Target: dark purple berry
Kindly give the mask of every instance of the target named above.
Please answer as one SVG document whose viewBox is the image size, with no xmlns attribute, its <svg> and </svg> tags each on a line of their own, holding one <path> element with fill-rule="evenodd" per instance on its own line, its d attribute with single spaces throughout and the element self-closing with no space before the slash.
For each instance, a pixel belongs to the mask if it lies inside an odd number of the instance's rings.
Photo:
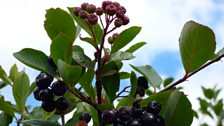
<svg viewBox="0 0 224 126">
<path fill-rule="evenodd" d="M 41 92 L 39 93 L 40 97 L 41 100 L 46 102 L 49 101 L 53 100 L 53 94 L 51 90 L 49 89 L 44 89 L 39 91 Z"/>
<path fill-rule="evenodd" d="M 150 123 L 150 126 L 158 126 L 157 123 L 157 115 L 150 113 L 144 113 L 141 117 L 141 121 L 143 126 L 148 126 Z"/>
<path fill-rule="evenodd" d="M 114 21 L 114 23 L 115 27 L 119 27 L 123 25 L 123 23 L 122 19 L 118 18 Z"/>
<path fill-rule="evenodd" d="M 127 126 L 125 121 L 122 121 L 118 119 L 113 123 L 113 126 Z"/>
<path fill-rule="evenodd" d="M 165 122 L 164 118 L 159 115 L 157 115 L 157 126 L 165 126 Z"/>
<path fill-rule="evenodd" d="M 132 108 L 131 109 L 131 114 L 133 118 L 140 118 L 143 113 L 143 110 L 139 104 L 133 104 Z"/>
<path fill-rule="evenodd" d="M 82 120 L 86 122 L 87 123 L 89 123 L 91 119 L 91 115 L 87 112 L 85 112 L 81 114 L 79 118 L 80 122 Z"/>
<path fill-rule="evenodd" d="M 48 88 L 53 80 L 53 77 L 45 73 L 40 73 L 36 78 L 35 80 L 36 84 L 39 89 L 44 89 Z"/>
<path fill-rule="evenodd" d="M 110 1 L 104 1 L 103 0 L 102 5 L 103 10 L 105 10 L 108 5 L 112 4 L 112 2 Z"/>
<path fill-rule="evenodd" d="M 52 67 L 57 68 L 57 67 L 54 61 L 53 60 L 53 59 L 50 55 L 48 58 L 48 62 Z"/>
<path fill-rule="evenodd" d="M 69 103 L 66 98 L 62 97 L 58 99 L 57 99 L 55 104 L 57 105 L 55 105 L 57 110 L 61 111 L 65 111 L 69 106 Z"/>
<path fill-rule="evenodd" d="M 130 119 L 131 117 L 131 110 L 127 107 L 122 107 L 118 109 L 117 113 L 118 119 L 122 121 L 126 121 Z"/>
<path fill-rule="evenodd" d="M 42 108 L 47 112 L 51 112 L 55 110 L 55 102 L 54 101 L 50 101 L 46 102 L 43 101 L 41 105 Z"/>
<path fill-rule="evenodd" d="M 89 24 L 94 25 L 98 22 L 98 16 L 94 14 L 89 14 L 88 19 Z"/>
<path fill-rule="evenodd" d="M 96 15 L 101 16 L 103 13 L 103 9 L 100 7 L 98 7 L 98 9 L 97 7 L 95 11 Z"/>
<path fill-rule="evenodd" d="M 79 13 L 80 18 L 82 19 L 86 19 L 88 17 L 89 13 L 88 12 L 84 10 L 80 10 Z"/>
<path fill-rule="evenodd" d="M 39 92 L 40 94 L 40 89 L 37 87 L 36 87 L 33 92 L 34 98 L 39 101 L 41 101 L 41 98 Z"/>
<path fill-rule="evenodd" d="M 92 4 L 91 4 L 86 7 L 86 11 L 90 13 L 94 13 L 96 9 L 96 6 Z"/>
<path fill-rule="evenodd" d="M 111 124 L 115 122 L 117 118 L 116 111 L 112 109 L 108 109 L 110 110 L 106 110 L 102 112 L 102 118 L 103 122 L 107 124 Z"/>
<path fill-rule="evenodd" d="M 132 119 L 128 121 L 127 125 L 130 126 L 142 126 L 142 124 L 140 120 L 138 119 Z M 150 124 L 147 125 L 152 126 Z"/>
<path fill-rule="evenodd" d="M 73 11 L 74 15 L 79 16 L 79 13 L 81 9 L 80 7 L 75 7 L 74 12 Z"/>
<path fill-rule="evenodd" d="M 56 96 L 61 96 L 65 94 L 63 93 L 65 93 L 67 89 L 66 90 L 66 85 L 63 81 L 57 80 L 59 81 L 55 81 L 51 86 L 51 87 L 53 94 L 58 95 Z"/>
<path fill-rule="evenodd" d="M 137 81 L 137 85 L 144 88 L 144 89 L 148 89 L 148 83 L 147 79 L 143 76 L 139 76 L 141 77 L 138 77 Z"/>
<path fill-rule="evenodd" d="M 88 3 L 82 3 L 81 5 L 81 9 L 84 10 L 86 10 L 88 5 L 90 4 Z"/>
<path fill-rule="evenodd" d="M 138 95 L 141 97 L 143 97 L 145 95 L 145 91 L 143 87 L 137 86 L 137 88 L 135 96 Z"/>
<path fill-rule="evenodd" d="M 115 13 L 116 15 L 117 10 L 115 5 L 111 4 L 107 6 L 106 6 L 105 10 L 108 15 L 113 16 Z"/>
<path fill-rule="evenodd" d="M 125 17 L 121 18 L 123 22 L 123 25 L 127 25 L 130 21 L 130 20 L 127 16 L 123 16 Z"/>
<path fill-rule="evenodd" d="M 157 102 L 156 101 L 152 101 L 147 105 L 146 110 L 148 113 L 158 114 L 159 113 L 161 109 L 161 105 Z"/>
</svg>

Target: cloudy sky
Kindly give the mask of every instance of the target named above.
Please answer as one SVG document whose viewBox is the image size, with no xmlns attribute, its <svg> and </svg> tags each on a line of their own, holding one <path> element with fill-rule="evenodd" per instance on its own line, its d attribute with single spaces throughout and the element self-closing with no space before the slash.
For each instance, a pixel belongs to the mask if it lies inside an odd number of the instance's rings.
<svg viewBox="0 0 224 126">
<path fill-rule="evenodd" d="M 161 74 L 163 78 L 172 76 L 177 79 L 183 76 L 184 72 L 179 53 L 178 40 L 181 30 L 185 22 L 192 20 L 208 26 L 212 28 L 216 34 L 217 48 L 216 52 L 224 46 L 224 4 L 223 0 L 140 0 L 142 1 L 131 0 L 127 2 L 127 0 L 120 0 L 119 2 L 127 8 L 127 14 L 131 20 L 130 26 L 136 25 L 137 26 L 142 26 L 142 30 L 139 35 L 133 42 L 146 41 L 148 44 L 134 54 L 137 58 L 128 63 L 136 65 L 144 65 L 148 64 L 153 66 L 159 74 Z M 39 72 L 27 67 L 16 60 L 12 55 L 13 52 L 16 52 L 26 47 L 38 49 L 49 55 L 49 49 L 50 41 L 44 29 L 43 25 L 45 18 L 46 9 L 53 7 L 60 7 L 64 9 L 69 6 L 77 6 L 85 1 L 77 0 L 0 0 L 0 17 L 1 15 L 0 24 L 0 65 L 8 71 L 13 64 L 16 63 L 20 70 L 25 69 L 32 81 Z M 188 97 L 193 102 L 193 108 L 197 108 L 198 104 L 195 99 L 201 95 L 200 86 L 203 85 L 207 87 L 211 87 L 216 84 L 220 87 L 224 88 L 224 77 L 223 79 L 224 71 L 224 62 L 218 62 L 200 72 L 182 84 Z M 6 95 L 6 99 L 11 100 L 13 99 L 8 86 L 5 90 L 0 91 L 0 93 Z M 99 6 L 102 0 L 88 0 L 84 2 L 93 3 Z M 88 55 L 92 57 L 92 48 L 79 42 L 76 43 L 86 46 L 84 47 L 89 49 Z M 31 104 L 34 100 L 31 98 L 27 104 Z M 195 121 L 193 125 L 197 126 L 199 122 Z M 130 67 L 126 67 L 125 70 L 130 70 Z"/>
</svg>

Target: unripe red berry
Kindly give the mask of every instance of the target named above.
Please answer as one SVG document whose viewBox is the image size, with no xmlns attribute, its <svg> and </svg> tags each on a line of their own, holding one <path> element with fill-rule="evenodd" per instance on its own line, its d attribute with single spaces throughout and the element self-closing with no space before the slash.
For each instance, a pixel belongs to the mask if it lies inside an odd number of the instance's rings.
<svg viewBox="0 0 224 126">
<path fill-rule="evenodd" d="M 86 9 L 89 4 L 90 3 L 83 3 L 82 5 L 81 3 L 81 8 L 82 10 L 86 10 Z"/>
<path fill-rule="evenodd" d="M 127 25 L 130 21 L 130 19 L 126 16 L 125 15 L 122 19 L 123 23 L 123 25 Z"/>
<path fill-rule="evenodd" d="M 120 6 L 116 8 L 118 9 L 116 10 L 120 10 L 123 11 L 124 15 L 126 12 L 126 8 L 122 6 Z"/>
<path fill-rule="evenodd" d="M 105 10 L 108 15 L 113 16 L 115 13 L 116 15 L 117 10 L 116 6 L 112 4 L 111 4 L 107 6 L 106 6 Z"/>
<path fill-rule="evenodd" d="M 117 7 L 120 7 L 120 3 L 116 2 L 111 3 Z"/>
<path fill-rule="evenodd" d="M 94 25 L 98 22 L 98 16 L 94 14 L 89 14 L 88 19 L 89 24 Z"/>
<path fill-rule="evenodd" d="M 73 11 L 74 15 L 79 16 L 79 11 L 82 9 L 79 7 L 75 7 L 74 12 Z"/>
<path fill-rule="evenodd" d="M 88 16 L 89 15 L 87 11 L 83 10 L 80 10 L 79 13 L 80 18 L 82 19 L 86 19 Z"/>
<path fill-rule="evenodd" d="M 117 18 L 123 18 L 125 16 L 123 11 L 121 10 L 117 10 L 116 15 Z"/>
<path fill-rule="evenodd" d="M 110 1 L 104 1 L 103 0 L 102 5 L 103 10 L 105 10 L 108 5 L 112 4 L 112 2 Z"/>
<path fill-rule="evenodd" d="M 108 36 L 108 40 L 109 44 L 113 44 L 113 39 L 111 35 L 109 38 Z"/>
<path fill-rule="evenodd" d="M 97 7 L 99 8 L 96 8 L 95 13 L 99 16 L 101 16 L 103 13 L 103 9 L 101 7 Z"/>
<path fill-rule="evenodd" d="M 92 4 L 88 5 L 86 8 L 87 12 L 92 13 L 94 13 L 96 9 L 96 6 Z"/>
<path fill-rule="evenodd" d="M 121 27 L 119 26 L 123 25 L 123 23 L 122 19 L 118 18 L 114 21 L 115 28 L 116 27 Z"/>
</svg>

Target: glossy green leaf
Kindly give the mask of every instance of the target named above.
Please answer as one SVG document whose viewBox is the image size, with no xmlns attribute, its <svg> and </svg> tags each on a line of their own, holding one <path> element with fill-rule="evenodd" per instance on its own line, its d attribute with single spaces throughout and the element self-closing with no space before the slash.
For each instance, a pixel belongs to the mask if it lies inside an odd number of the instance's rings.
<svg viewBox="0 0 224 126">
<path fill-rule="evenodd" d="M 84 21 L 84 20 L 79 17 L 74 15 L 73 13 L 74 9 L 74 7 L 68 7 L 68 9 L 73 18 L 79 26 L 81 26 L 92 38 L 93 36 L 93 35 L 89 27 Z M 92 28 L 93 32 L 96 37 L 96 41 L 99 43 L 100 43 L 103 35 L 103 31 L 99 24 L 98 23 L 92 26 Z"/>
<path fill-rule="evenodd" d="M 216 115 L 219 116 L 224 109 L 223 108 L 223 99 L 221 99 L 214 105 L 213 109 Z"/>
<path fill-rule="evenodd" d="M 126 79 L 130 78 L 130 73 L 126 72 L 119 72 L 120 79 Z"/>
<path fill-rule="evenodd" d="M 114 106 L 111 104 L 100 104 L 96 107 L 100 110 L 103 111 L 107 109 L 114 109 Z"/>
<path fill-rule="evenodd" d="M 132 53 L 120 51 L 116 52 L 111 55 L 110 61 L 117 61 L 130 60 L 134 58 L 135 58 Z"/>
<path fill-rule="evenodd" d="M 146 44 L 146 42 L 140 42 L 138 43 L 137 43 L 133 45 L 128 49 L 124 52 L 127 52 L 132 53 L 136 51 L 140 48 Z"/>
<path fill-rule="evenodd" d="M 130 77 L 131 87 L 130 96 L 133 97 L 135 96 L 137 88 L 137 78 L 136 74 L 132 71 Z"/>
<path fill-rule="evenodd" d="M 6 72 L 4 70 L 1 66 L 0 64 L 0 79 L 2 79 L 5 83 L 10 84 L 11 82 L 11 81 L 7 76 Z"/>
<path fill-rule="evenodd" d="M 18 107 L 20 112 L 21 112 L 22 114 L 25 109 L 25 105 L 27 98 L 29 94 L 29 79 L 27 75 L 23 70 L 22 72 L 21 72 L 17 75 L 16 76 L 14 82 L 13 80 L 13 85 L 12 89 L 14 98 Z"/>
<path fill-rule="evenodd" d="M 58 60 L 58 69 L 61 76 L 65 82 L 66 83 L 70 85 L 75 85 L 79 80 L 82 74 L 82 67 L 78 66 L 73 66 L 61 60 Z"/>
<path fill-rule="evenodd" d="M 169 97 L 167 101 L 167 103 L 163 112 L 162 115 L 165 118 L 166 126 L 190 126 L 193 120 L 193 112 L 191 107 L 191 103 L 190 102 L 184 93 L 180 92 L 177 90 L 173 92 L 172 92 Z"/>
<path fill-rule="evenodd" d="M 168 78 L 166 78 L 163 83 L 164 88 L 165 87 L 172 83 L 174 79 L 175 78 L 170 77 Z"/>
<path fill-rule="evenodd" d="M 26 120 L 22 121 L 23 124 L 27 124 L 31 126 L 62 126 L 57 123 L 51 122 L 52 121 L 42 120 Z"/>
<path fill-rule="evenodd" d="M 20 51 L 13 54 L 14 57 L 23 63 L 30 67 L 41 71 L 49 74 L 50 75 L 54 76 L 56 75 L 56 71 L 48 62 L 48 56 L 42 52 L 41 51 L 29 48 L 25 48 Z"/>
<path fill-rule="evenodd" d="M 14 117 L 14 110 L 10 103 L 6 102 L 3 96 L 0 95 L 0 110 L 1 110 L 12 117 Z"/>
<path fill-rule="evenodd" d="M 34 82 L 30 85 L 29 90 L 28 96 L 30 96 L 33 92 L 36 87 L 37 87 L 35 82 Z"/>
<path fill-rule="evenodd" d="M 202 87 L 203 93 L 206 98 L 211 99 L 214 97 L 214 93 L 213 89 Z"/>
<path fill-rule="evenodd" d="M 52 9 L 48 9 L 46 15 L 45 14 L 46 19 L 44 23 L 45 30 L 46 30 L 49 37 L 53 40 L 60 34 L 64 34 L 65 36 L 69 38 L 69 42 L 73 43 L 75 39 L 76 35 L 76 27 L 74 23 L 74 21 L 70 15 L 70 14 L 63 10 L 59 8 L 53 9 L 55 8 L 50 8 Z"/>
<path fill-rule="evenodd" d="M 69 39 L 68 37 L 67 37 L 63 34 L 57 34 L 59 35 L 54 38 L 50 48 L 51 55 L 55 63 L 57 63 L 59 59 L 60 59 L 70 64 L 72 60 L 72 44 Z"/>
<path fill-rule="evenodd" d="M 18 69 L 16 64 L 15 64 L 11 67 L 10 71 L 10 75 L 9 76 L 11 79 L 13 81 L 18 73 Z"/>
<path fill-rule="evenodd" d="M 156 87 L 160 87 L 161 84 L 163 80 L 162 79 L 159 75 L 152 67 L 148 65 L 144 66 L 135 66 L 131 65 L 131 67 L 135 70 L 140 73 L 149 80 L 150 84 Z"/>
<path fill-rule="evenodd" d="M 130 97 L 126 97 L 118 100 L 119 101 L 117 106 L 115 107 L 118 108 L 124 106 L 132 106 L 133 102 L 134 104 L 134 99 Z"/>
<path fill-rule="evenodd" d="M 13 118 L 11 116 L 3 112 L 1 112 L 0 115 L 0 122 L 1 120 L 0 126 L 9 126 L 10 123 L 11 125 Z"/>
<path fill-rule="evenodd" d="M 77 62 L 77 63 L 83 67 L 89 68 L 93 68 L 94 67 L 92 61 L 88 56 L 83 53 L 77 52 L 73 52 L 72 55 L 73 60 Z"/>
<path fill-rule="evenodd" d="M 89 37 L 83 37 L 79 36 L 80 40 L 81 40 L 90 44 L 94 47 L 97 48 L 98 44 L 95 40 L 94 42 L 94 39 Z"/>
<path fill-rule="evenodd" d="M 116 97 L 116 92 L 119 90 L 120 82 L 119 74 L 118 73 L 108 76 L 106 76 L 102 77 L 102 83 L 107 95 L 108 95 L 109 99 L 110 99 L 110 103 L 112 103 Z"/>
<path fill-rule="evenodd" d="M 182 61 L 186 73 L 189 73 L 195 70 L 205 63 L 206 62 L 211 59 L 214 58 L 215 54 L 214 54 L 216 46 L 215 36 L 212 30 L 206 26 L 200 24 L 193 21 L 188 21 L 184 26 L 181 32 L 181 34 L 179 40 L 179 45 Z"/>
<path fill-rule="evenodd" d="M 48 120 L 51 118 L 49 117 L 56 116 L 58 115 L 54 115 L 54 112 L 45 112 L 42 108 L 38 106 L 39 107 L 34 107 L 32 111 L 30 113 L 30 119 L 35 120 L 37 119 L 42 120 Z"/>
<path fill-rule="evenodd" d="M 114 42 L 112 48 L 111 53 L 114 53 L 120 50 L 121 49 L 133 40 L 140 31 L 141 29 L 141 27 L 136 26 L 132 26 L 134 27 L 131 27 L 121 32 L 118 37 Z"/>
</svg>

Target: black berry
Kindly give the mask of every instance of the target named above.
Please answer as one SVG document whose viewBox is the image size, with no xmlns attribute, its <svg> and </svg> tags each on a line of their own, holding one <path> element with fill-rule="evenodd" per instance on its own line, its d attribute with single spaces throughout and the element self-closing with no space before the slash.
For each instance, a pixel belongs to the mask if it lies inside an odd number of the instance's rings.
<svg viewBox="0 0 224 126">
<path fill-rule="evenodd" d="M 157 126 L 165 126 L 165 122 L 164 118 L 159 115 L 157 115 Z"/>
<path fill-rule="evenodd" d="M 53 98 L 53 94 L 51 90 L 52 89 L 42 89 L 44 90 L 40 90 L 39 95 L 40 95 L 40 99 L 43 101 L 48 102 L 46 101 L 51 101 Z"/>
<path fill-rule="evenodd" d="M 36 84 L 39 89 L 44 89 L 48 88 L 53 80 L 53 77 L 45 73 L 40 73 L 36 78 L 35 80 Z"/>
<path fill-rule="evenodd" d="M 126 121 L 130 119 L 131 115 L 131 112 L 129 108 L 127 107 L 122 107 L 118 109 L 117 113 L 118 119 L 122 121 Z"/>
<path fill-rule="evenodd" d="M 122 121 L 118 119 L 113 123 L 113 126 L 127 126 L 125 121 Z"/>
<path fill-rule="evenodd" d="M 48 62 L 52 67 L 57 68 L 57 67 L 54 61 L 53 60 L 53 59 L 50 55 L 48 58 Z"/>
<path fill-rule="evenodd" d="M 40 89 L 37 87 L 36 87 L 33 92 L 34 98 L 39 101 L 41 101 L 41 98 L 39 92 L 40 94 Z"/>
<path fill-rule="evenodd" d="M 107 124 L 111 124 L 115 122 L 117 118 L 116 113 L 116 111 L 112 109 L 108 109 L 110 110 L 106 110 L 102 112 L 102 118 L 103 122 Z"/>
<path fill-rule="evenodd" d="M 141 96 L 139 97 L 143 97 L 145 94 L 144 88 L 139 86 L 137 86 L 135 97 L 137 94 Z"/>
<path fill-rule="evenodd" d="M 140 118 L 143 113 L 143 110 L 139 104 L 133 104 L 132 108 L 131 109 L 131 114 L 133 118 Z"/>
<path fill-rule="evenodd" d="M 56 100 L 56 109 L 60 111 L 64 111 L 69 107 L 69 103 L 66 98 L 62 97 Z"/>
<path fill-rule="evenodd" d="M 158 126 L 157 123 L 157 115 L 150 113 L 144 113 L 141 117 L 141 121 L 143 126 L 148 126 L 150 123 L 150 126 Z"/>
<path fill-rule="evenodd" d="M 46 112 L 50 112 L 54 111 L 55 107 L 55 103 L 52 99 L 52 101 L 45 102 L 43 101 L 41 105 L 41 106 Z"/>
<path fill-rule="evenodd" d="M 129 120 L 127 125 L 130 126 L 142 126 L 141 121 L 138 119 L 132 119 L 130 120 Z M 151 125 L 150 124 L 150 126 L 151 126 Z"/>
<path fill-rule="evenodd" d="M 56 96 L 60 96 L 64 95 L 64 94 L 66 91 L 67 90 L 65 85 L 66 85 L 63 81 L 57 80 L 59 81 L 55 81 L 51 86 L 51 87 L 53 94 L 58 95 Z"/>
<path fill-rule="evenodd" d="M 87 112 L 85 112 L 81 114 L 79 118 L 80 122 L 82 120 L 86 122 L 87 123 L 89 123 L 91 119 L 91 115 Z"/>
<path fill-rule="evenodd" d="M 137 81 L 137 85 L 143 87 L 144 89 L 148 89 L 148 83 L 147 79 L 143 76 L 139 76 L 141 77 L 138 77 Z"/>
<path fill-rule="evenodd" d="M 156 101 L 152 101 L 147 105 L 146 110 L 148 113 L 158 114 L 159 113 L 161 109 L 161 105 L 157 102 Z"/>
</svg>

